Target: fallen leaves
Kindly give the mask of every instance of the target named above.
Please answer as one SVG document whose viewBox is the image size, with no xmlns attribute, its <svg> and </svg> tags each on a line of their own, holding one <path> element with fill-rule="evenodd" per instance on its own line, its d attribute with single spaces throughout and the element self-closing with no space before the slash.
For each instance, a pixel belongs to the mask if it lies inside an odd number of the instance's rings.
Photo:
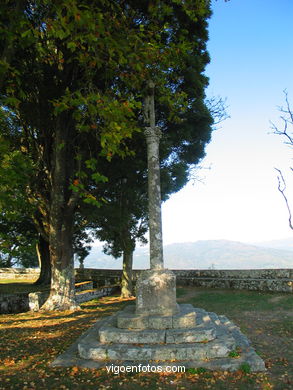
<svg viewBox="0 0 293 390">
<path fill-rule="evenodd" d="M 14 366 L 15 364 L 15 360 L 11 358 L 6 358 L 3 363 L 5 366 Z"/>
<path fill-rule="evenodd" d="M 74 313 L 70 312 L 62 313 L 58 312 L 28 313 L 1 316 L 1 341 L 3 346 L 0 350 L 0 366 L 1 370 L 0 385 L 0 390 L 5 390 L 9 389 L 36 390 L 54 389 L 59 390 L 77 389 L 86 390 L 108 389 L 135 390 L 139 388 L 164 390 L 171 389 L 178 390 L 191 389 L 212 390 L 221 389 L 230 390 L 241 389 L 252 390 L 256 389 L 271 390 L 273 386 L 288 390 L 292 387 L 292 379 L 289 368 L 292 367 L 292 360 L 293 338 L 290 323 L 285 322 L 286 318 L 276 315 L 276 321 L 268 321 L 265 315 L 261 316 L 256 326 L 252 325 L 253 311 L 249 312 L 252 317 L 239 311 L 235 317 L 235 322 L 245 326 L 248 337 L 252 337 L 252 342 L 254 346 L 257 339 L 257 349 L 266 359 L 266 366 L 269 373 L 255 374 L 245 373 L 240 370 L 236 372 L 187 372 L 183 374 L 162 374 L 108 375 L 105 369 L 94 370 L 77 367 L 61 368 L 49 367 L 52 360 L 74 342 L 83 332 L 100 318 L 119 310 L 134 299 L 122 300 L 118 297 L 106 297 L 82 305 L 82 309 Z M 277 327 L 281 319 L 284 325 L 279 328 L 276 341 L 272 326 Z M 285 330 L 290 333 L 284 345 Z"/>
</svg>

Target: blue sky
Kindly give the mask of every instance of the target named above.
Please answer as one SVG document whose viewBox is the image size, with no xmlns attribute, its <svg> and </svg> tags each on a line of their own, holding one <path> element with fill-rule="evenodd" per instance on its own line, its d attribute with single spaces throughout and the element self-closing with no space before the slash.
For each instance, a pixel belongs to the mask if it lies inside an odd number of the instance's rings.
<svg viewBox="0 0 293 390">
<path fill-rule="evenodd" d="M 206 96 L 220 96 L 227 99 L 229 117 L 213 135 L 212 140 L 206 149 L 206 157 L 201 165 L 212 168 L 198 173 L 204 178 L 204 183 L 191 183 L 178 193 L 173 195 L 163 206 L 163 233 L 164 243 L 195 241 L 205 239 L 229 239 L 247 242 L 262 241 L 290 237 L 293 233 L 289 228 L 286 208 L 282 198 L 278 191 L 275 167 L 281 168 L 287 180 L 288 188 L 288 197 L 292 199 L 293 210 L 293 176 L 289 170 L 293 155 L 292 150 L 285 146 L 281 137 L 271 134 L 270 121 L 280 125 L 278 107 L 284 105 L 283 89 L 287 89 L 293 107 L 293 0 L 232 0 L 228 2 L 213 1 L 213 15 L 209 24 L 210 39 L 208 45 L 211 61 L 205 72 L 211 80 Z"/>
</svg>

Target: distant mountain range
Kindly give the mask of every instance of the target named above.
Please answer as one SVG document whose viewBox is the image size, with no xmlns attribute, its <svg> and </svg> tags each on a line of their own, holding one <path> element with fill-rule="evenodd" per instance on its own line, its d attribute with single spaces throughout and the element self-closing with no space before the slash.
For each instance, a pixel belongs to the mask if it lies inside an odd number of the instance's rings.
<svg viewBox="0 0 293 390">
<path fill-rule="evenodd" d="M 286 240 L 278 240 L 261 243 L 248 244 L 226 240 L 210 240 L 185 243 L 170 244 L 164 247 L 164 260 L 166 268 L 175 269 L 237 269 L 280 268 L 293 268 L 293 238 Z M 109 269 L 122 269 L 122 260 L 105 255 L 102 251 L 102 246 L 99 247 L 93 247 L 91 253 L 85 260 L 84 265 L 86 268 Z M 148 246 L 140 248 L 137 248 L 134 254 L 134 269 L 142 269 L 149 268 L 149 253 Z M 80 266 L 77 261 L 76 267 Z"/>
<path fill-rule="evenodd" d="M 267 241 L 259 242 L 253 244 L 255 245 L 268 248 L 278 249 L 285 250 L 289 250 L 293 251 L 293 238 L 286 238 L 288 239 L 283 239 Z"/>
</svg>

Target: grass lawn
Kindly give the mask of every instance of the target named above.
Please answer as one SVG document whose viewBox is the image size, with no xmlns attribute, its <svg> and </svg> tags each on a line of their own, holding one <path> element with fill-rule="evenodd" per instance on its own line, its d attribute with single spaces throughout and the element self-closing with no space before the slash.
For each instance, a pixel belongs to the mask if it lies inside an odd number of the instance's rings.
<svg viewBox="0 0 293 390">
<path fill-rule="evenodd" d="M 95 370 L 75 367 L 67 368 L 53 368 L 48 365 L 87 329 L 99 319 L 121 309 L 130 302 L 117 297 L 105 297 L 82 304 L 79 312 L 52 312 L 0 315 L 0 334 L 1 338 L 0 361 L 0 389 L 21 389 L 25 390 L 42 389 L 96 389 L 136 389 L 140 387 L 147 389 L 194 389 L 243 390 L 260 389 L 289 390 L 293 388 L 293 296 L 288 294 L 203 289 L 186 287 L 178 289 L 178 303 L 191 303 L 195 306 L 227 316 L 237 324 L 250 339 L 256 350 L 265 361 L 268 371 L 265 373 L 253 374 L 241 371 L 233 373 L 223 372 L 204 372 L 192 370 L 183 374 L 108 374 L 106 368 Z"/>
</svg>

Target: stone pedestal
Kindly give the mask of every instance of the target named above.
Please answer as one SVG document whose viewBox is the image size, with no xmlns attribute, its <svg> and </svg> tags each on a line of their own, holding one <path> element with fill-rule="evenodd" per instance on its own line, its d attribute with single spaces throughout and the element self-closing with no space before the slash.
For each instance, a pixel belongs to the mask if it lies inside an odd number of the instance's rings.
<svg viewBox="0 0 293 390">
<path fill-rule="evenodd" d="M 171 315 L 160 315 L 138 314 L 134 305 L 127 306 L 124 310 L 99 322 L 83 337 L 78 342 L 79 360 L 74 364 L 92 367 L 97 366 L 98 362 L 110 364 L 110 362 L 121 365 L 125 364 L 129 365 L 148 364 L 161 366 L 183 365 L 187 368 L 191 367 L 233 371 L 239 369 L 243 363 L 249 364 L 252 371 L 265 371 L 265 366 L 261 358 L 257 355 L 247 339 L 234 324 L 225 317 L 196 308 L 188 304 L 180 304 L 179 313 Z M 233 358 L 235 351 L 240 351 L 237 359 Z"/>
<path fill-rule="evenodd" d="M 173 272 L 165 269 L 154 269 L 141 272 L 140 276 L 137 282 L 136 291 L 136 314 L 153 315 L 172 315 L 179 312 L 179 308 L 176 302 L 176 277 Z"/>
</svg>

